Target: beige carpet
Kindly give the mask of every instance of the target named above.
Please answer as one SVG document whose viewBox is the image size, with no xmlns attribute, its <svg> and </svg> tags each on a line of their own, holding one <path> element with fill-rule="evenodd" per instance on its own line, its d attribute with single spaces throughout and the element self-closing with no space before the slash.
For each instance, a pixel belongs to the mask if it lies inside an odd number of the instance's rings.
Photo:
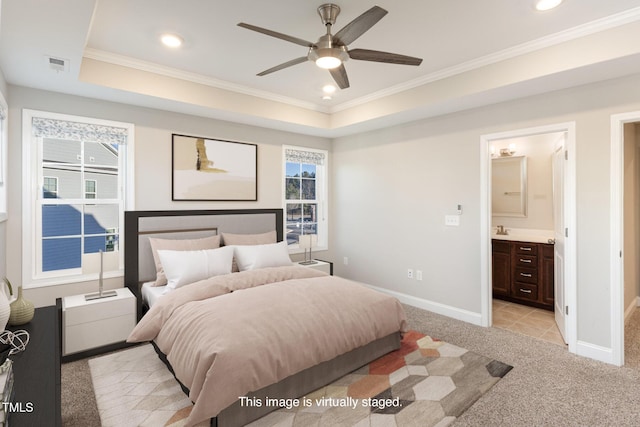
<svg viewBox="0 0 640 427">
<path fill-rule="evenodd" d="M 277 410 L 249 425 L 252 427 L 295 426 L 314 426 L 367 427 L 371 425 L 413 427 L 437 426 L 442 427 L 450 424 L 505 375 L 511 370 L 510 366 L 411 330 L 403 336 L 401 348 L 378 359 L 329 385 L 299 398 L 285 401 L 271 398 L 259 402 L 260 406 L 273 406 Z M 115 427 L 152 426 L 179 427 L 193 407 L 172 375 L 158 358 L 150 344 L 89 360 L 89 364 L 102 425 Z M 250 405 L 257 405 L 254 398 Z"/>
<path fill-rule="evenodd" d="M 619 368 L 572 355 L 560 346 L 496 328 L 483 328 L 406 305 L 410 328 L 439 337 L 450 343 L 513 365 L 514 369 L 486 393 L 455 422 L 455 426 L 496 426 L 525 427 L 541 425 L 548 426 L 638 426 L 640 400 L 640 339 L 634 338 L 640 336 L 640 310 L 636 310 L 625 326 L 625 367 Z M 87 359 L 62 365 L 62 422 L 64 427 L 100 427 L 100 422 Z"/>
</svg>

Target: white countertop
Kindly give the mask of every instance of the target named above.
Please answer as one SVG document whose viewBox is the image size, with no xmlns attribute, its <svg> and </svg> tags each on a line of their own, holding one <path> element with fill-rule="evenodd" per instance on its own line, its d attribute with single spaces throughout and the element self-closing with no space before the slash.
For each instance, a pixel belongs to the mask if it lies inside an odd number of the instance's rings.
<svg viewBox="0 0 640 427">
<path fill-rule="evenodd" d="M 552 230 L 524 229 L 510 228 L 504 228 L 509 233 L 505 235 L 497 234 L 497 228 L 492 228 L 492 233 L 491 235 L 492 239 L 538 243 L 548 243 L 554 240 L 554 231 Z"/>
</svg>

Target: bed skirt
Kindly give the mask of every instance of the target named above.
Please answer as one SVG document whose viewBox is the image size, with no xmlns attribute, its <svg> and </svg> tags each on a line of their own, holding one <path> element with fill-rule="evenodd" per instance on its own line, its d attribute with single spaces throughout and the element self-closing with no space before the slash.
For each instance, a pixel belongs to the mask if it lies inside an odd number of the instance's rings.
<svg viewBox="0 0 640 427">
<path fill-rule="evenodd" d="M 388 353 L 400 348 L 401 334 L 396 332 L 330 360 L 306 369 L 269 386 L 248 394 L 247 397 L 259 399 L 264 401 L 266 397 L 282 399 L 292 399 L 301 397 L 330 383 Z M 211 420 L 211 427 L 236 427 L 243 426 L 279 408 L 264 406 L 242 406 L 240 399 L 220 412 L 217 417 Z M 160 358 L 173 374 L 173 370 L 166 357 L 153 341 L 152 343 Z M 183 390 L 188 396 L 189 390 L 178 380 Z"/>
</svg>

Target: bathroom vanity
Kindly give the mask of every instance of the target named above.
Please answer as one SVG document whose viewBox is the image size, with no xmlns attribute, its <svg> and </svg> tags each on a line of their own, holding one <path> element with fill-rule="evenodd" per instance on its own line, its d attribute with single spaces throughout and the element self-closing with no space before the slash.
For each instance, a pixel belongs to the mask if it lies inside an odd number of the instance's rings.
<svg viewBox="0 0 640 427">
<path fill-rule="evenodd" d="M 493 294 L 494 298 L 502 299 L 526 305 L 552 310 L 554 306 L 554 245 L 549 243 L 530 242 L 492 238 Z"/>
</svg>

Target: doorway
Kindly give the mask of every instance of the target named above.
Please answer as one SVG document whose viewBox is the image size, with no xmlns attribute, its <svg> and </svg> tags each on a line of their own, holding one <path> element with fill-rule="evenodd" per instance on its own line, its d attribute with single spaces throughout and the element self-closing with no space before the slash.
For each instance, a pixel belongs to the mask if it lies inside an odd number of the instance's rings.
<svg viewBox="0 0 640 427">
<path fill-rule="evenodd" d="M 638 189 L 634 187 L 638 180 L 638 175 L 629 177 L 629 173 L 638 174 L 636 166 L 640 160 L 640 154 L 637 143 L 640 139 L 640 111 L 614 115 L 611 118 L 611 253 L 610 261 L 611 281 L 611 313 L 612 363 L 621 366 L 625 364 L 625 319 L 638 303 L 638 293 L 637 284 L 639 247 L 637 230 L 633 216 L 638 217 L 637 197 Z"/>
<path fill-rule="evenodd" d="M 570 352 L 576 353 L 576 296 L 575 279 L 576 275 L 575 256 L 575 123 L 571 122 L 486 135 L 481 136 L 481 304 L 481 322 L 483 326 L 491 326 L 493 322 L 493 294 L 492 285 L 493 279 L 492 244 L 492 164 L 491 147 L 500 142 L 516 139 L 552 134 L 562 135 L 562 148 L 555 147 L 553 154 L 555 160 L 556 188 L 553 195 L 558 199 L 554 204 L 555 213 L 561 220 L 554 223 L 552 233 L 559 245 L 554 247 L 552 257 L 558 267 L 552 274 L 557 277 L 558 289 L 561 293 L 555 298 L 560 306 L 554 310 L 559 317 L 558 321 L 561 325 Z M 558 184 L 560 176 L 562 183 Z"/>
</svg>

